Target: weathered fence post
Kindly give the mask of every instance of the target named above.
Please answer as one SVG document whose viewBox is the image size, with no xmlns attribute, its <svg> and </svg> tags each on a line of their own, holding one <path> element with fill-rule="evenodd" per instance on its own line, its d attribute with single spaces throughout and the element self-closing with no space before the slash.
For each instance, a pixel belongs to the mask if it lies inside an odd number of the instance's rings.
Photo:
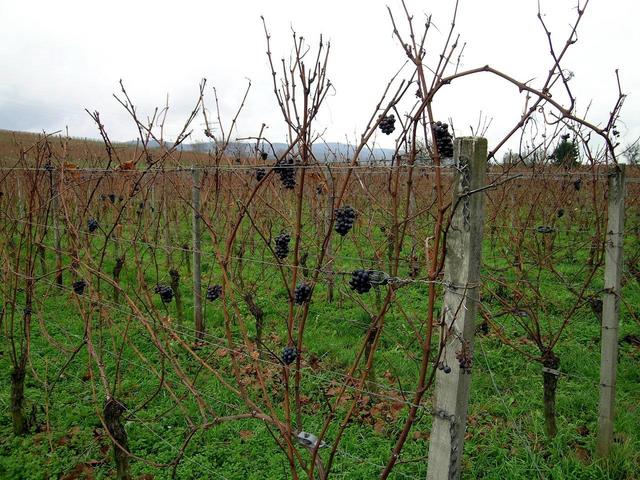
<svg viewBox="0 0 640 480">
<path fill-rule="evenodd" d="M 49 171 L 51 191 L 50 192 L 52 204 L 51 205 L 52 211 L 51 211 L 53 222 L 56 262 L 55 266 L 56 272 L 56 283 L 58 287 L 62 287 L 63 283 L 62 254 L 59 208 L 59 181 L 60 177 L 59 172 Z"/>
<path fill-rule="evenodd" d="M 201 221 L 200 206 L 200 183 L 201 179 L 200 170 L 193 168 L 192 173 L 193 185 L 192 192 L 193 214 L 192 228 L 193 252 L 193 271 L 194 319 L 196 338 L 198 341 L 204 339 L 204 329 L 202 313 L 201 267 L 201 234 L 200 225 Z"/>
<path fill-rule="evenodd" d="M 625 165 L 620 165 L 609 175 L 608 184 L 608 219 L 605 249 L 605 272 L 601 330 L 601 362 L 597 454 L 602 457 L 607 456 L 610 450 L 613 438 L 615 393 L 618 347 L 619 305 L 619 298 L 621 291 L 621 275 L 623 263 L 624 213 L 625 183 Z"/>
<path fill-rule="evenodd" d="M 470 372 L 476 319 L 480 294 L 480 273 L 484 212 L 484 193 L 469 193 L 484 186 L 487 160 L 487 140 L 479 137 L 464 137 L 455 140 L 454 153 L 457 169 L 454 180 L 453 217 L 447 237 L 444 278 L 446 286 L 441 321 L 445 322 L 445 349 L 441 358 L 445 368 L 437 371 L 435 384 L 434 415 L 429 448 L 427 480 L 459 479 L 466 423 L 471 377 Z"/>
<path fill-rule="evenodd" d="M 326 212 L 324 212 L 324 219 L 325 235 L 329 234 L 329 230 L 334 208 L 335 196 L 335 186 L 331 169 L 327 164 L 326 169 L 326 177 L 328 188 L 326 203 Z M 332 249 L 331 242 L 328 243 L 326 253 L 326 260 L 327 296 L 327 300 L 330 304 L 333 302 L 335 281 L 333 265 Z"/>
</svg>

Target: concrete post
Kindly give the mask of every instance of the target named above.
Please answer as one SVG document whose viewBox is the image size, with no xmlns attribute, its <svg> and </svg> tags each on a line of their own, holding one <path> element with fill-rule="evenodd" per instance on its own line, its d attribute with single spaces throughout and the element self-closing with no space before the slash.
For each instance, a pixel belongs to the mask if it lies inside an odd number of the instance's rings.
<svg viewBox="0 0 640 480">
<path fill-rule="evenodd" d="M 608 219 L 605 250 L 605 274 L 603 300 L 601 332 L 601 353 L 600 386 L 597 452 L 598 456 L 603 457 L 608 456 L 613 440 L 615 391 L 618 349 L 619 297 L 621 293 L 621 275 L 623 264 L 624 208 L 625 188 L 625 165 L 620 165 L 609 175 L 608 184 Z"/>
<path fill-rule="evenodd" d="M 476 318 L 480 294 L 480 273 L 484 212 L 484 193 L 468 194 L 484 186 L 487 160 L 487 140 L 479 137 L 464 137 L 455 140 L 454 152 L 457 168 L 454 184 L 455 188 L 453 202 L 455 208 L 450 229 L 447 234 L 444 279 L 446 283 L 442 315 L 445 349 L 441 357 L 445 368 L 437 371 L 435 383 L 434 416 L 429 448 L 427 480 L 446 480 L 459 478 L 467 416 L 471 377 L 471 365 Z"/>
<path fill-rule="evenodd" d="M 200 190 L 201 172 L 197 169 L 192 169 L 193 184 L 192 193 L 193 212 L 192 229 L 193 253 L 193 271 L 194 319 L 196 339 L 201 341 L 204 337 L 204 328 L 202 312 L 202 298 L 201 275 L 201 237 Z"/>
</svg>

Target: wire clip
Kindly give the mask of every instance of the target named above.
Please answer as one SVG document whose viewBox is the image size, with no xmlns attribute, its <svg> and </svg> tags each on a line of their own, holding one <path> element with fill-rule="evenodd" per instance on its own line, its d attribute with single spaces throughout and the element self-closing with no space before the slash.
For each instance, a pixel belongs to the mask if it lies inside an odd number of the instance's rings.
<svg viewBox="0 0 640 480">
<path fill-rule="evenodd" d="M 296 437 L 299 443 L 306 447 L 311 448 L 316 448 L 319 440 L 318 437 L 311 433 L 301 431 Z M 319 448 L 323 448 L 328 446 L 325 441 L 321 441 L 319 447 Z"/>
</svg>

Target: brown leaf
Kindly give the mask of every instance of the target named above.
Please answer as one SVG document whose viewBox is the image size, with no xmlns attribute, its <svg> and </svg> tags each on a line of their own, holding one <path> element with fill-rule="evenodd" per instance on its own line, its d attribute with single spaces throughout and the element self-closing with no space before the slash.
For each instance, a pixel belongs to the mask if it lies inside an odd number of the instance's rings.
<svg viewBox="0 0 640 480">
<path fill-rule="evenodd" d="M 331 387 L 326 391 L 326 395 L 332 397 L 338 394 L 340 390 L 340 388 L 336 386 L 337 387 Z"/>
<path fill-rule="evenodd" d="M 132 170 L 135 166 L 135 162 L 131 161 L 126 161 L 128 162 L 124 162 L 117 167 L 120 170 Z"/>
<path fill-rule="evenodd" d="M 383 410 L 385 406 L 383 402 L 380 402 L 371 407 L 370 411 L 371 415 L 375 417 L 379 417 L 382 413 Z"/>
<path fill-rule="evenodd" d="M 380 434 L 383 433 L 385 425 L 387 424 L 381 419 L 378 419 L 374 424 L 374 430 L 375 432 Z"/>
<path fill-rule="evenodd" d="M 80 432 L 80 427 L 78 426 L 73 426 L 66 435 L 64 435 L 57 440 L 56 444 L 62 446 L 68 444 L 73 438 L 75 436 Z"/>
<path fill-rule="evenodd" d="M 577 427 L 577 433 L 582 436 L 588 436 L 590 432 L 589 431 L 588 427 L 585 425 L 581 425 Z"/>
<path fill-rule="evenodd" d="M 416 440 L 429 440 L 430 436 L 430 432 L 428 431 L 414 431 L 413 435 L 413 439 Z"/>
<path fill-rule="evenodd" d="M 391 404 L 391 412 L 393 417 L 396 418 L 400 412 L 404 409 L 405 405 L 405 403 L 401 402 L 395 402 Z"/>
<path fill-rule="evenodd" d="M 250 430 L 240 430 L 239 432 L 239 436 L 240 436 L 242 440 L 248 440 L 252 438 L 254 434 L 254 432 Z"/>
<path fill-rule="evenodd" d="M 312 355 L 310 359 L 309 360 L 309 365 L 313 371 L 317 371 L 320 370 L 320 360 L 318 356 Z"/>
<path fill-rule="evenodd" d="M 585 448 L 579 445 L 575 447 L 575 453 L 578 460 L 585 464 L 590 462 L 590 456 L 589 451 Z"/>
<path fill-rule="evenodd" d="M 78 480 L 80 479 L 91 480 L 95 478 L 93 474 L 93 468 L 85 463 L 78 464 L 70 471 L 59 480 Z"/>
</svg>

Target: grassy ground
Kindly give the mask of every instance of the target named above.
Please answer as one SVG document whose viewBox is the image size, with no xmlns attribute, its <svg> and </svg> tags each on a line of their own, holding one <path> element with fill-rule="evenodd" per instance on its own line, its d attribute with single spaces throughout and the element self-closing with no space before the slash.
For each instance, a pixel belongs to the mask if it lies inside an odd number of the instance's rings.
<svg viewBox="0 0 640 480">
<path fill-rule="evenodd" d="M 464 478 L 509 479 L 551 478 L 556 479 L 634 479 L 640 469 L 640 368 L 640 346 L 620 340 L 615 447 L 608 462 L 594 459 L 597 419 L 600 324 L 590 310 L 585 308 L 576 314 L 556 350 L 562 361 L 557 403 L 559 435 L 552 441 L 547 440 L 543 432 L 541 367 L 518 354 L 499 340 L 494 332 L 476 337 L 471 400 L 464 456 Z M 42 285 L 42 304 L 36 306 L 26 394 L 29 404 L 41 406 L 35 411 L 40 431 L 24 437 L 12 436 L 8 409 L 9 383 L 3 381 L 0 391 L 0 479 L 107 478 L 113 477 L 110 444 L 97 418 L 86 349 L 81 350 L 47 396 L 45 391 L 82 337 L 83 323 L 73 305 L 75 298 L 69 290 L 58 291 Z M 397 309 L 390 310 L 376 367 L 379 397 L 372 392 L 347 430 L 334 465 L 333 478 L 348 479 L 375 478 L 386 458 L 405 416 L 398 385 L 410 385 L 416 374 L 417 344 Z M 280 479 L 289 477 L 285 457 L 278 451 L 267 428 L 255 420 L 227 423 L 195 435 L 177 471 L 177 478 Z M 316 412 L 325 410 L 323 396 L 341 382 L 336 372 L 348 366 L 369 319 L 347 296 L 331 304 L 319 300 L 326 294 L 320 286 L 311 305 L 307 356 L 317 358 L 317 371 L 311 371 L 304 384 L 306 430 L 316 432 L 322 422 Z M 187 429 L 183 414 L 164 391 L 126 422 L 132 452 L 157 464 L 172 461 Z M 131 347 L 125 345 L 120 397 L 130 409 L 139 406 L 157 390 L 158 382 Z M 424 478 L 431 416 L 425 411 L 415 426 L 392 478 Z M 230 365 L 223 349 L 223 319 L 219 306 L 209 303 L 205 312 L 209 344 L 198 352 L 223 371 Z M 273 333 L 268 342 L 277 352 L 284 331 L 281 319 L 287 298 L 283 289 L 275 286 L 262 290 L 258 300 L 267 310 L 267 331 Z M 198 376 L 197 385 L 217 412 L 226 415 L 245 411 L 241 404 L 204 370 Z M 124 307 L 106 309 L 102 313 L 115 322 L 101 334 L 101 346 L 110 378 L 114 377 L 114 339 L 121 335 L 127 323 Z M 418 283 L 400 291 L 398 301 L 412 312 L 421 310 L 427 287 Z M 134 345 L 159 368 L 162 362 L 139 325 L 129 324 Z M 140 478 L 170 478 L 171 469 L 133 460 L 133 471 Z M 621 338 L 640 333 L 640 329 L 623 306 Z M 174 376 L 168 372 L 168 380 L 183 397 L 182 407 L 194 415 L 198 410 Z M 640 305 L 640 287 L 631 280 L 624 289 L 627 305 Z M 525 347 L 530 346 L 516 326 L 505 319 L 502 326 Z M 194 375 L 200 367 L 184 351 L 179 358 L 189 374 Z M 7 380 L 10 367 L 6 340 L 0 356 L 0 369 Z M 553 303 L 560 305 L 571 300 L 561 290 L 548 287 Z M 45 338 L 41 325 L 46 324 L 50 336 L 69 350 L 65 355 Z M 184 285 L 186 313 L 190 317 L 188 285 Z M 133 272 L 128 272 L 122 282 L 136 283 Z M 270 380 L 275 390 L 278 379 L 276 367 Z M 146 274 L 149 286 L 158 281 L 152 273 Z M 347 294 L 346 279 L 341 279 L 338 288 Z M 105 318 L 95 317 L 95 326 L 106 325 Z M 187 335 L 191 334 L 186 325 L 177 328 Z M 374 292 L 367 299 L 374 303 Z"/>
</svg>

